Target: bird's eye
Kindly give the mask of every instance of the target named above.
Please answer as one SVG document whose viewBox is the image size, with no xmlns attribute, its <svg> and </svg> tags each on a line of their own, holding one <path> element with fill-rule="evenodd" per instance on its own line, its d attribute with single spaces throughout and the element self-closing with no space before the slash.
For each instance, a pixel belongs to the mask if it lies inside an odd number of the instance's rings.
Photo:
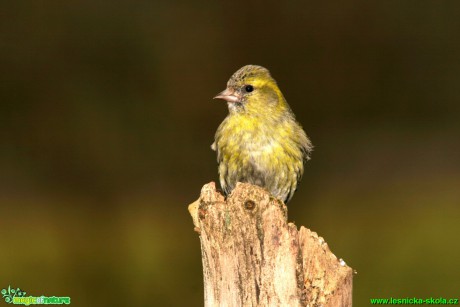
<svg viewBox="0 0 460 307">
<path fill-rule="evenodd" d="M 254 89 L 255 88 L 251 85 L 246 85 L 244 88 L 246 92 L 252 92 Z"/>
</svg>

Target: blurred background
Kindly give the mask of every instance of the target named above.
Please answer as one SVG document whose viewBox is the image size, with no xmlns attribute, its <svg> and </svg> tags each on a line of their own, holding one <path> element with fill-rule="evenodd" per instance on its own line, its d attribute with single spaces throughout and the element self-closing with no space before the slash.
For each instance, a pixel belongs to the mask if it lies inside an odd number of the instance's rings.
<svg viewBox="0 0 460 307">
<path fill-rule="evenodd" d="M 460 25 L 458 1 L 348 1 L 341 3 L 293 1 L 288 2 L 192 1 L 123 2 L 9 1 L 1 3 L 0 36 L 0 201 L 1 265 L 0 288 L 19 287 L 31 295 L 70 296 L 74 306 L 203 306 L 202 268 L 199 242 L 186 206 L 198 198 L 202 185 L 218 179 L 215 153 L 210 148 L 216 128 L 228 113 L 224 101 L 212 101 L 212 97 L 225 88 L 227 80 L 241 65 L 256 64 L 268 67 L 316 148 L 297 193 L 289 204 L 289 220 L 318 232 L 329 244 L 332 251 L 359 272 L 354 279 L 354 304 L 362 307 L 375 297 L 459 297 L 460 221 Z"/>
</svg>

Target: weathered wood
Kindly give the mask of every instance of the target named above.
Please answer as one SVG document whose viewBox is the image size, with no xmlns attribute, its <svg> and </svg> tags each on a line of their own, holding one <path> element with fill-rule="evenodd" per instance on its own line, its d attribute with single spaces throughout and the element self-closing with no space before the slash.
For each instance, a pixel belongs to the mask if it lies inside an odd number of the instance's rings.
<svg viewBox="0 0 460 307">
<path fill-rule="evenodd" d="M 189 206 L 196 230 L 200 234 L 204 279 L 205 306 L 352 306 L 352 269 L 332 254 L 324 240 L 315 233 L 302 226 L 298 232 L 296 225 L 287 222 L 287 208 L 282 202 L 274 198 L 262 188 L 244 183 L 238 183 L 235 189 L 226 199 L 222 194 L 216 191 L 215 183 L 211 182 L 203 187 L 200 198 Z"/>
</svg>

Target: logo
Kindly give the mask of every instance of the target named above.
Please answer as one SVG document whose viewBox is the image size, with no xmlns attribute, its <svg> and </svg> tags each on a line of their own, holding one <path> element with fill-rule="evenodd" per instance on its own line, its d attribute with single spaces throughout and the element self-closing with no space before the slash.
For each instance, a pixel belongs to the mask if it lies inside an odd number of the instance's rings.
<svg viewBox="0 0 460 307">
<path fill-rule="evenodd" d="M 6 303 L 13 304 L 30 306 L 28 305 L 36 305 L 41 304 L 45 305 L 52 304 L 54 305 L 59 304 L 70 304 L 70 297 L 58 297 L 54 296 L 50 297 L 44 296 L 26 296 L 27 293 L 19 288 L 14 289 L 10 286 L 6 289 L 2 289 L 0 293 L 1 293 Z"/>
</svg>

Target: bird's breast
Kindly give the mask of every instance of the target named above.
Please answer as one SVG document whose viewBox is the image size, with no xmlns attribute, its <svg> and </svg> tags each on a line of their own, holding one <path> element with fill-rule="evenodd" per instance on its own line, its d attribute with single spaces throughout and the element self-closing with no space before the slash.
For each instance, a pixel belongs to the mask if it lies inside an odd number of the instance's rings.
<svg viewBox="0 0 460 307">
<path fill-rule="evenodd" d="M 285 154 L 285 147 L 290 142 L 289 138 L 286 138 L 282 128 L 279 125 L 269 124 L 262 125 L 256 122 L 248 120 L 241 120 L 241 121 L 230 123 L 223 129 L 218 146 L 223 150 L 224 158 L 237 160 L 240 163 L 254 163 L 260 165 L 268 165 L 272 164 L 274 159 L 278 159 Z"/>
</svg>

